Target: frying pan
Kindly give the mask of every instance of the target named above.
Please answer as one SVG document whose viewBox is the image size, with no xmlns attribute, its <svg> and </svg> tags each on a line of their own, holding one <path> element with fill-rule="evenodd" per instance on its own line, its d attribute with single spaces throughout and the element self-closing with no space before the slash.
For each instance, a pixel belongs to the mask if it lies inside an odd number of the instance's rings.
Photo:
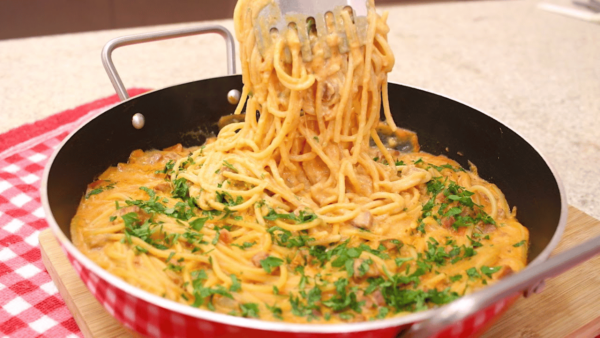
<svg viewBox="0 0 600 338">
<path fill-rule="evenodd" d="M 464 337 L 479 333 L 498 317 L 523 293 L 540 292 L 544 279 L 557 274 L 591 257 L 600 251 L 600 240 L 596 239 L 555 257 L 547 259 L 558 242 L 566 224 L 567 210 L 566 196 L 560 180 L 553 169 L 534 147 L 513 130 L 485 113 L 455 100 L 423 90 L 399 84 L 389 84 L 390 104 L 394 119 L 399 126 L 417 132 L 422 150 L 433 154 L 444 154 L 468 168 L 470 161 L 477 165 L 481 177 L 499 186 L 511 204 L 518 206 L 518 218 L 530 231 L 529 266 L 521 272 L 506 278 L 494 285 L 439 308 L 385 320 L 335 325 L 295 324 L 234 317 L 194 308 L 161 298 L 130 285 L 102 269 L 76 249 L 70 239 L 70 224 L 88 184 L 111 165 L 126 161 L 133 149 L 161 149 L 180 143 L 184 146 L 200 146 L 209 135 L 218 133 L 217 122 L 222 116 L 232 114 L 242 86 L 241 75 L 232 75 L 191 82 L 154 91 L 130 99 L 112 62 L 111 53 L 115 48 L 136 43 L 207 33 L 218 33 L 226 39 L 229 74 L 235 74 L 234 43 L 231 35 L 223 26 L 204 27 L 123 37 L 109 41 L 102 54 L 105 67 L 122 102 L 100 114 L 80 127 L 64 140 L 47 165 L 42 184 L 42 201 L 51 228 L 75 269 L 90 291 L 109 312 L 130 329 L 146 336 L 159 337 L 357 337 L 423 337 L 427 336 Z"/>
</svg>

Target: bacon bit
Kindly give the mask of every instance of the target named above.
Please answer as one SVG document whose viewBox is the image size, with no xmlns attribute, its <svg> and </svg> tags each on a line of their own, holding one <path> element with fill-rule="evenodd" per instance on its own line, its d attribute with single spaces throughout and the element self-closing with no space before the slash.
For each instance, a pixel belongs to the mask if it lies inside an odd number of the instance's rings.
<svg viewBox="0 0 600 338">
<path fill-rule="evenodd" d="M 328 81 L 326 81 L 323 87 L 323 94 L 322 98 L 323 102 L 327 103 L 328 102 L 333 98 L 336 92 L 336 87 Z"/>
<path fill-rule="evenodd" d="M 451 226 L 455 223 L 455 219 L 452 215 L 451 217 L 444 218 L 442 221 L 442 226 L 448 229 L 449 228 L 453 227 Z"/>
<path fill-rule="evenodd" d="M 362 290 L 360 290 L 356 292 L 357 301 L 360 302 L 364 302 L 364 303 L 363 307 L 369 309 L 369 308 L 373 308 L 374 304 L 370 296 L 366 296 Z"/>
<path fill-rule="evenodd" d="M 102 249 L 106 244 L 108 235 L 97 235 L 89 237 L 88 242 L 88 246 L 92 249 Z"/>
<path fill-rule="evenodd" d="M 453 224 L 455 223 L 455 219 L 452 215 L 451 217 L 445 218 L 442 221 L 442 226 L 447 229 L 451 229 Z M 465 227 L 458 227 L 458 229 L 456 229 L 456 233 L 460 235 L 464 235 L 466 231 L 467 228 Z"/>
<path fill-rule="evenodd" d="M 173 160 L 175 161 L 182 157 L 182 156 L 174 152 L 170 152 L 165 154 L 164 153 L 164 157 L 169 160 Z"/>
<path fill-rule="evenodd" d="M 350 222 L 351 225 L 358 228 L 365 229 L 371 229 L 373 224 L 373 218 L 372 214 L 368 211 L 365 211 L 361 213 Z"/>
<path fill-rule="evenodd" d="M 215 306 L 225 308 L 231 310 L 237 308 L 238 304 L 236 300 L 217 294 L 216 293 L 213 297 L 213 302 Z"/>
<path fill-rule="evenodd" d="M 355 279 L 359 279 L 372 277 L 376 277 L 380 275 L 380 273 L 378 269 L 375 265 L 369 265 L 369 269 L 368 270 L 364 275 L 360 276 L 361 272 L 359 268 L 360 268 L 361 264 L 366 260 L 362 259 L 355 259 L 353 267 L 353 272 L 354 270 L 353 276 Z"/>
<path fill-rule="evenodd" d="M 122 216 L 129 213 L 133 213 L 132 212 L 137 214 L 140 221 L 142 223 L 149 219 L 150 215 L 143 210 L 137 206 L 133 205 L 135 206 L 130 206 L 120 209 L 116 212 L 116 216 Z"/>
<path fill-rule="evenodd" d="M 381 243 L 386 249 L 391 250 L 397 247 L 397 245 L 392 242 L 392 240 L 384 240 L 386 241 L 382 241 Z M 399 247 L 403 245 L 403 242 L 401 241 L 399 241 L 400 243 L 398 246 Z"/>
<path fill-rule="evenodd" d="M 312 310 L 312 315 L 316 317 L 318 317 L 322 316 L 321 312 L 319 310 L 315 309 Z"/>
<path fill-rule="evenodd" d="M 505 265 L 504 267 L 498 275 L 496 275 L 498 279 L 501 279 L 509 276 L 513 274 L 514 272 L 510 266 Z"/>
<path fill-rule="evenodd" d="M 97 180 L 89 184 L 88 185 L 88 189 L 94 189 L 105 183 L 109 182 L 111 181 L 105 180 Z"/>
<path fill-rule="evenodd" d="M 181 144 L 177 144 L 175 145 L 164 149 L 164 151 L 168 151 L 181 152 L 183 151 L 183 146 Z"/>
<path fill-rule="evenodd" d="M 228 230 L 226 229 L 221 229 L 220 232 L 219 240 L 226 244 L 229 244 L 232 240 L 232 236 Z"/>
<path fill-rule="evenodd" d="M 167 192 L 171 191 L 171 184 L 166 182 L 162 182 L 164 183 L 160 183 L 153 188 L 153 190 L 158 191 Z"/>
<path fill-rule="evenodd" d="M 260 252 L 253 256 L 251 260 L 254 266 L 260 268 L 262 267 L 260 262 L 270 256 L 266 253 L 264 252 Z"/>
<path fill-rule="evenodd" d="M 491 224 L 486 224 L 484 225 L 482 230 L 484 234 L 494 233 L 493 232 L 497 229 L 495 225 Z"/>
<path fill-rule="evenodd" d="M 163 157 L 162 154 L 158 153 L 154 153 L 149 159 L 149 163 L 151 164 L 155 164 L 162 160 Z"/>
<path fill-rule="evenodd" d="M 144 155 L 144 151 L 140 149 L 136 149 L 138 150 L 134 150 L 130 155 L 130 158 L 138 158 L 143 156 Z"/>
<path fill-rule="evenodd" d="M 380 291 L 381 290 L 377 290 L 367 295 L 365 295 L 363 291 L 359 291 L 356 293 L 358 302 L 364 301 L 365 302 L 363 307 L 367 309 L 373 308 L 377 306 L 384 306 L 386 305 L 385 300 L 383 296 Z"/>
<path fill-rule="evenodd" d="M 380 306 L 385 306 L 386 304 L 385 300 L 380 290 L 377 290 L 372 293 L 371 294 L 372 301 L 377 305 Z"/>
<path fill-rule="evenodd" d="M 298 266 L 304 266 L 306 263 L 307 257 L 307 253 L 306 255 L 301 252 L 307 250 L 300 250 L 296 252 L 296 254 L 290 263 L 290 267 L 291 269 L 295 269 Z"/>
</svg>

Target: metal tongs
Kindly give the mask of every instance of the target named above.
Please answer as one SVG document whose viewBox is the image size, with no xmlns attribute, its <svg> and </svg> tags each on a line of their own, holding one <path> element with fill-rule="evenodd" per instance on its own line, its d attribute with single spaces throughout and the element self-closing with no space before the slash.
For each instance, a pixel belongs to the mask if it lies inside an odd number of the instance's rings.
<svg viewBox="0 0 600 338">
<path fill-rule="evenodd" d="M 600 0 L 590 0 L 586 1 L 573 0 L 571 5 L 568 4 L 564 5 L 560 5 L 552 3 L 539 3 L 537 8 L 550 12 L 567 16 L 594 23 L 600 23 Z"/>
<path fill-rule="evenodd" d="M 368 10 L 367 0 L 273 0 L 268 3 L 259 13 L 255 20 L 254 25 L 259 51 L 264 54 L 265 50 L 272 44 L 271 35 L 274 31 L 283 35 L 291 26 L 297 29 L 299 39 L 302 46 L 302 54 L 304 62 L 310 62 L 312 58 L 312 52 L 309 35 L 312 30 L 316 30 L 317 38 L 323 38 L 335 32 L 340 38 L 338 48 L 340 53 L 347 53 L 349 49 L 349 39 L 356 37 L 361 46 L 366 43 L 368 22 L 367 18 Z M 352 19 L 356 34 L 347 37 L 342 11 L 348 11 Z M 336 32 L 328 31 L 326 15 L 332 15 Z M 328 57 L 328 51 L 324 54 Z"/>
</svg>

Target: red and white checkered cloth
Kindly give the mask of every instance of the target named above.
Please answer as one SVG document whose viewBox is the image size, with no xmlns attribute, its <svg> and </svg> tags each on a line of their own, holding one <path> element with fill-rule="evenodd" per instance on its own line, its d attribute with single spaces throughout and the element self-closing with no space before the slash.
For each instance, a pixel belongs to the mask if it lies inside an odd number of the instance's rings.
<svg viewBox="0 0 600 338">
<path fill-rule="evenodd" d="M 79 125 L 118 102 L 115 95 L 49 117 L 43 120 L 17 128 L 0 135 L 0 337 L 81 337 L 82 335 L 75 321 L 43 265 L 38 240 L 39 232 L 47 227 L 39 190 L 44 168 L 50 156 L 64 138 Z M 131 89 L 131 96 L 147 91 L 143 89 Z"/>
</svg>

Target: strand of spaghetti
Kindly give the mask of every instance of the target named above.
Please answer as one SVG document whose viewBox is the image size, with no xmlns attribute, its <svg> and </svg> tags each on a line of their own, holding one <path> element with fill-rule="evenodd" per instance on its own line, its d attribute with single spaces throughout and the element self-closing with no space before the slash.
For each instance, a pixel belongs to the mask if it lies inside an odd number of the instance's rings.
<svg viewBox="0 0 600 338">
<path fill-rule="evenodd" d="M 219 259 L 223 260 L 227 267 L 230 272 L 234 273 L 243 272 L 239 277 L 243 280 L 251 280 L 257 282 L 268 282 L 272 276 L 266 274 L 264 270 L 254 268 L 250 268 L 231 258 L 219 251 L 213 253 L 220 258 Z M 224 276 L 226 274 L 221 274 Z"/>
<path fill-rule="evenodd" d="M 395 203 L 390 203 L 386 205 L 374 208 L 370 210 L 371 214 L 376 215 L 393 214 L 398 212 L 402 210 L 404 206 L 404 204 L 400 202 L 393 202 Z"/>
<path fill-rule="evenodd" d="M 399 180 L 392 182 L 384 182 L 386 181 L 379 182 L 379 186 L 386 187 L 392 191 L 397 192 L 403 191 L 415 186 L 422 182 L 428 182 L 431 176 L 428 172 L 415 172 L 409 176 L 405 177 Z"/>
<path fill-rule="evenodd" d="M 290 160 L 297 162 L 311 161 L 312 160 L 317 157 L 317 154 L 314 152 L 309 152 L 311 153 L 307 153 L 300 155 L 289 155 Z"/>
<path fill-rule="evenodd" d="M 227 193 L 233 196 L 239 196 L 243 197 L 254 196 L 261 193 L 267 186 L 267 182 L 262 181 L 258 186 L 248 190 L 238 190 L 222 188 L 208 184 L 203 184 L 203 189 L 207 191 L 214 192 Z"/>
<path fill-rule="evenodd" d="M 131 237 L 131 240 L 134 245 L 141 247 L 155 256 L 165 258 L 169 256 L 170 252 L 157 249 L 136 237 Z M 204 263 L 208 263 L 208 259 L 206 257 L 192 254 L 184 253 L 175 253 L 174 257 L 183 258 L 188 260 L 192 260 L 199 261 Z M 112 234 L 107 236 L 107 238 L 113 240 L 118 241 L 126 239 L 124 234 Z"/>
<path fill-rule="evenodd" d="M 287 134 L 292 130 L 297 118 L 300 108 L 299 106 L 290 104 L 288 112 L 281 129 L 279 132 L 271 142 L 267 148 L 258 153 L 247 153 L 251 156 L 257 159 L 265 159 L 270 156 L 274 149 L 278 148 L 281 143 Z M 293 102 L 298 100 L 297 96 L 299 95 L 297 91 L 292 91 L 290 101 Z"/>
<path fill-rule="evenodd" d="M 102 224 L 105 223 L 106 218 L 111 216 L 110 215 L 114 212 L 109 208 L 103 208 L 101 209 L 105 209 L 105 211 L 101 213 L 96 217 L 89 223 L 89 227 L 93 228 L 97 228 L 104 225 Z M 108 205 L 108 203 L 107 203 L 103 205 Z"/>
<path fill-rule="evenodd" d="M 340 231 L 340 234 L 345 237 L 355 238 L 359 238 L 367 240 L 372 241 L 379 239 L 380 236 L 375 234 L 369 233 L 370 232 L 359 231 L 355 229 L 354 229 L 347 228 Z"/>
<path fill-rule="evenodd" d="M 251 197 L 251 198 L 244 202 L 240 204 L 232 206 L 226 205 L 222 203 L 220 203 L 214 200 L 208 200 L 208 204 L 214 209 L 221 211 L 223 211 L 227 208 L 231 211 L 236 211 L 245 210 L 249 208 L 260 199 L 261 195 L 257 194 L 256 194 Z"/>
<path fill-rule="evenodd" d="M 123 268 L 118 267 L 114 267 L 109 270 L 109 272 L 123 279 L 128 281 L 132 284 L 136 284 L 147 290 L 156 294 L 160 294 L 164 293 L 165 289 L 159 284 L 153 283 L 151 278 L 146 279 L 144 278 L 139 278 L 130 271 Z M 132 283 L 131 280 L 135 281 Z"/>
<path fill-rule="evenodd" d="M 274 56 L 274 67 L 276 71 L 279 80 L 281 84 L 290 89 L 294 91 L 299 91 L 307 89 L 312 86 L 315 81 L 314 75 L 310 75 L 306 74 L 301 78 L 295 78 L 287 74 L 283 68 L 282 63 L 281 56 L 285 47 L 285 41 L 281 38 L 276 45 L 276 52 Z M 288 47 L 294 47 L 291 43 Z M 294 53 L 298 53 L 295 50 Z"/>
<path fill-rule="evenodd" d="M 263 112 L 271 114 L 278 118 L 285 118 L 287 113 L 286 111 L 282 111 L 276 108 L 277 106 L 276 102 L 273 100 L 276 100 L 275 93 L 274 95 L 275 91 L 273 88 L 272 93 L 274 93 L 268 96 L 267 102 L 266 109 L 263 109 Z M 272 82 L 268 85 L 273 86 Z"/>
<path fill-rule="evenodd" d="M 274 223 L 278 226 L 286 230 L 293 231 L 298 231 L 310 229 L 322 224 L 322 220 L 318 218 L 310 222 L 294 225 L 284 222 L 280 220 L 275 220 Z"/>
<path fill-rule="evenodd" d="M 480 185 L 473 185 L 475 186 L 471 186 L 471 191 L 480 192 L 486 195 L 489 200 L 492 209 L 490 215 L 493 219 L 497 217 L 497 209 L 498 211 L 496 199 L 490 190 Z"/>
<path fill-rule="evenodd" d="M 349 221 L 355 218 L 360 214 L 361 210 L 359 209 L 355 209 L 343 215 L 339 216 L 321 216 L 321 218 L 324 222 L 329 223 L 339 223 L 347 221 Z"/>
<path fill-rule="evenodd" d="M 397 127 L 392 117 L 389 102 L 389 97 L 388 90 L 387 75 L 386 78 L 383 82 L 382 89 L 382 94 L 383 98 L 382 99 L 384 111 L 384 113 L 386 120 L 387 125 L 391 128 L 392 132 L 396 131 Z"/>
<path fill-rule="evenodd" d="M 162 263 L 163 267 L 156 268 L 156 263 L 161 263 L 163 262 L 157 259 L 152 260 L 149 256 L 144 254 L 141 258 L 143 263 L 150 271 L 150 275 L 155 279 L 162 281 L 163 285 L 167 289 L 171 288 L 175 289 L 180 287 L 176 284 L 164 274 L 159 273 L 167 266 Z M 131 264 L 133 265 L 133 251 L 130 251 L 130 253 L 132 260 Z"/>
<path fill-rule="evenodd" d="M 340 209 L 356 209 L 360 206 L 354 203 L 338 203 L 334 205 L 329 205 L 321 208 L 315 211 L 319 214 L 324 214 L 328 213 L 333 212 Z"/>
<path fill-rule="evenodd" d="M 318 134 L 322 134 L 324 133 L 326 129 L 322 114 L 322 110 L 323 91 L 324 89 L 322 81 L 318 81 L 316 90 L 315 107 L 315 114 L 317 118 L 318 132 Z"/>
<path fill-rule="evenodd" d="M 378 201 L 373 201 L 362 205 L 363 209 L 367 210 L 375 208 L 384 204 L 385 202 L 380 200 Z"/>
<path fill-rule="evenodd" d="M 251 222 L 237 220 L 231 219 L 233 220 L 228 220 L 228 223 L 237 226 L 254 230 L 260 232 L 265 232 L 265 229 L 263 225 Z M 262 214 L 260 217 L 262 218 Z M 257 215 L 259 215 L 258 212 Z"/>
<path fill-rule="evenodd" d="M 379 191 L 380 181 L 379 175 L 376 166 L 373 162 L 370 157 L 365 154 L 359 158 L 358 163 L 360 165 L 366 170 L 372 181 L 372 185 L 375 192 Z"/>
<path fill-rule="evenodd" d="M 354 70 L 354 62 L 352 54 L 349 54 L 348 59 L 348 67 L 345 78 L 344 85 L 342 90 L 341 97 L 334 115 L 335 117 L 335 122 L 333 132 L 333 142 L 339 142 L 341 133 L 343 112 L 346 110 L 346 106 L 349 100 L 351 100 L 350 94 L 352 82 L 348 79 L 352 79 Z M 328 137 L 325 141 L 329 141 L 331 139 Z"/>
<path fill-rule="evenodd" d="M 372 140 L 374 141 L 377 147 L 380 151 L 388 163 L 388 167 L 393 168 L 393 170 L 396 170 L 396 167 L 390 164 L 396 163 L 387 149 L 383 144 L 380 139 L 375 129 L 371 129 L 371 132 L 370 132 Z"/>
<path fill-rule="evenodd" d="M 235 180 L 240 182 L 244 182 L 257 186 L 261 186 L 264 182 L 264 180 L 262 180 L 252 177 L 246 175 L 242 175 L 237 173 L 235 173 L 228 171 L 222 172 L 224 177 Z"/>
<path fill-rule="evenodd" d="M 316 135 L 310 133 L 303 127 L 299 127 L 300 134 L 305 137 L 306 141 L 310 146 L 315 153 L 319 156 L 332 172 L 337 171 L 336 168 L 329 157 L 325 154 L 319 143 L 315 142 L 314 138 Z"/>
<path fill-rule="evenodd" d="M 97 228 L 88 229 L 84 229 L 85 232 L 92 236 L 97 235 L 109 233 L 116 233 L 120 231 L 124 230 L 125 227 L 124 224 L 119 224 L 111 227 Z"/>
<path fill-rule="evenodd" d="M 362 143 L 363 139 L 361 136 L 365 134 L 365 127 L 367 116 L 367 111 L 368 99 L 367 95 L 369 76 L 363 76 L 362 90 L 360 106 L 360 111 L 358 129 L 357 133 L 359 136 L 354 144 L 352 151 L 353 156 L 352 161 L 353 163 L 357 163 L 360 154 L 362 149 Z M 375 35 L 375 30 L 376 26 L 374 22 L 376 13 L 370 11 L 367 15 L 369 23 L 367 33 L 367 42 L 365 50 L 365 59 L 363 72 L 370 74 L 372 65 L 371 62 L 371 57 L 373 46 L 373 42 Z"/>
<path fill-rule="evenodd" d="M 229 278 L 225 275 L 221 269 L 215 252 L 214 252 L 210 254 L 211 260 L 211 266 L 213 270 L 214 273 L 225 286 L 228 287 L 230 286 L 230 278 Z"/>
<path fill-rule="evenodd" d="M 346 189 L 345 182 L 345 175 L 344 173 L 346 169 L 348 163 L 347 160 L 343 160 L 340 166 L 340 169 L 338 173 L 338 203 L 343 203 L 345 200 L 345 193 Z"/>
</svg>

